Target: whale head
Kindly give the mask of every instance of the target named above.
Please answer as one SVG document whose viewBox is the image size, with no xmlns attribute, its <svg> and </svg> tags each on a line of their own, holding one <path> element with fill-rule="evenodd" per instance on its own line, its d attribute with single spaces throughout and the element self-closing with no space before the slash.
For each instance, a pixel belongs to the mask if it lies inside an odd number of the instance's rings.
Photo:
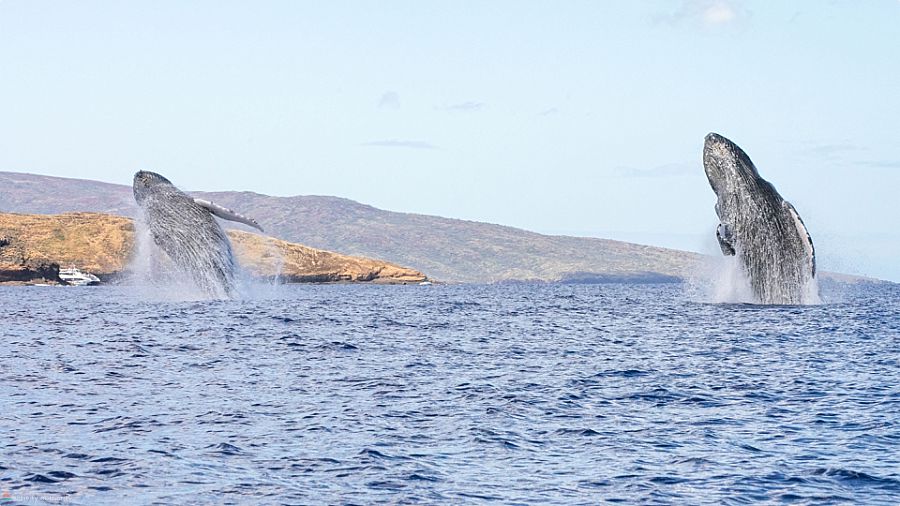
<svg viewBox="0 0 900 506">
<path fill-rule="evenodd" d="M 134 175 L 133 184 L 133 190 L 136 201 L 140 203 L 149 195 L 159 190 L 162 186 L 175 188 L 170 181 L 162 175 L 148 171 L 139 171 Z"/>
<path fill-rule="evenodd" d="M 723 192 L 732 192 L 736 188 L 742 186 L 755 186 L 759 180 L 759 175 L 757 170 L 747 154 L 738 146 L 727 138 L 715 133 L 709 133 L 705 138 L 703 154 L 703 165 L 710 184 L 715 193 L 721 197 Z"/>
</svg>

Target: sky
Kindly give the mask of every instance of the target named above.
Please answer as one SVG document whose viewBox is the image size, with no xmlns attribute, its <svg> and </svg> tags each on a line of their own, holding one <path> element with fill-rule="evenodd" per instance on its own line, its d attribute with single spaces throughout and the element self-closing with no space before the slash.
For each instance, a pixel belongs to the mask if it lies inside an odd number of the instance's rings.
<svg viewBox="0 0 900 506">
<path fill-rule="evenodd" d="M 704 135 L 714 130 L 736 142 L 804 219 L 816 245 L 819 268 L 900 281 L 900 141 L 900 0 L 801 0 L 780 2 L 728 0 L 612 1 L 328 1 L 164 1 L 128 2 L 0 0 L 0 169 L 128 184 L 138 169 L 158 171 L 186 190 L 246 190 L 272 195 L 334 195 L 390 210 L 498 223 L 545 233 L 603 237 L 717 254 L 715 197 L 704 175 L 701 158 Z"/>
</svg>

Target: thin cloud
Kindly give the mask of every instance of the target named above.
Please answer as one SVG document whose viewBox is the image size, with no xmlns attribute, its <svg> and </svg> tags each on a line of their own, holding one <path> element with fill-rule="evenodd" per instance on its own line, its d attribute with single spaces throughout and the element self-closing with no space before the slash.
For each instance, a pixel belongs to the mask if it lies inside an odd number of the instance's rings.
<svg viewBox="0 0 900 506">
<path fill-rule="evenodd" d="M 396 148 L 419 149 L 429 150 L 438 149 L 438 147 L 428 142 L 423 141 L 411 140 L 387 139 L 389 140 L 379 140 L 362 143 L 361 146 Z"/>
<path fill-rule="evenodd" d="M 900 169 L 900 160 L 881 159 L 881 160 L 869 158 L 873 154 L 869 148 L 848 142 L 838 142 L 834 143 L 822 143 L 814 144 L 797 152 L 803 158 L 819 162 L 832 164 L 847 168 L 894 169 Z"/>
<path fill-rule="evenodd" d="M 380 98 L 377 104 L 378 108 L 385 109 L 391 109 L 396 110 L 400 108 L 400 98 L 397 92 L 391 91 L 386 91 Z"/>
<path fill-rule="evenodd" d="M 545 116 L 543 117 L 554 115 L 559 113 L 559 110 L 555 107 L 551 107 L 553 108 L 546 109 L 538 113 L 539 116 Z"/>
<path fill-rule="evenodd" d="M 710 28 L 732 25 L 749 17 L 750 13 L 735 0 L 684 0 L 675 12 L 660 14 L 654 17 L 654 22 L 675 25 L 681 25 L 687 23 L 693 23 Z"/>
<path fill-rule="evenodd" d="M 443 110 L 455 112 L 475 112 L 483 110 L 487 105 L 481 102 L 470 101 L 466 101 L 461 103 L 453 104 L 442 108 Z"/>
<path fill-rule="evenodd" d="M 737 18 L 737 13 L 733 7 L 725 2 L 717 2 L 705 8 L 702 13 L 704 23 L 708 25 L 718 25 L 730 23 Z"/>
<path fill-rule="evenodd" d="M 856 162 L 858 164 L 866 167 L 873 168 L 896 169 L 900 169 L 900 160 L 873 160 L 869 161 Z"/>
<path fill-rule="evenodd" d="M 846 163 L 849 158 L 853 157 L 857 158 L 868 150 L 864 147 L 848 142 L 820 142 L 818 143 L 809 143 L 804 146 L 801 144 L 795 152 L 795 156 L 805 159 L 828 163 Z"/>
<path fill-rule="evenodd" d="M 614 169 L 614 174 L 621 177 L 638 178 L 651 178 L 674 177 L 680 177 L 703 172 L 702 166 L 699 166 L 686 163 L 671 163 L 649 168 L 641 168 L 621 166 Z"/>
<path fill-rule="evenodd" d="M 805 150 L 806 155 L 807 154 L 832 158 L 849 153 L 860 151 L 864 149 L 854 144 L 848 143 L 830 143 L 828 144 L 819 144 L 811 147 Z"/>
</svg>

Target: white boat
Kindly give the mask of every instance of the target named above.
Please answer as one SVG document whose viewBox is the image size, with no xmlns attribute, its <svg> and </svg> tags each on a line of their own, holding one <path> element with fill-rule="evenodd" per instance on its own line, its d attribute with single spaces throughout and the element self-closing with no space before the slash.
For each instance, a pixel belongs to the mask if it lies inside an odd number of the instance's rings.
<svg viewBox="0 0 900 506">
<path fill-rule="evenodd" d="M 60 269 L 59 274 L 60 279 L 70 285 L 75 286 L 82 286 L 99 284 L 100 282 L 99 278 L 92 274 L 80 271 L 80 270 L 74 267 L 64 269 Z"/>
</svg>

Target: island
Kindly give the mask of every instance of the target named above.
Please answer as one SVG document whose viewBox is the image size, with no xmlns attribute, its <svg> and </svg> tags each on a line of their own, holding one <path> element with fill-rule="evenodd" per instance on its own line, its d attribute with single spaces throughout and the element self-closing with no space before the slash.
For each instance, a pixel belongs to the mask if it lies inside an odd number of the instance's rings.
<svg viewBox="0 0 900 506">
<path fill-rule="evenodd" d="M 95 275 L 105 282 L 121 279 L 126 275 L 135 251 L 135 223 L 129 218 L 101 213 L 76 212 L 51 215 L 0 213 L 0 284 L 60 283 L 59 268 L 73 266 Z M 361 282 L 385 284 L 407 284 L 425 282 L 429 278 L 419 271 L 380 260 L 342 254 L 304 246 L 271 237 L 239 230 L 227 230 L 240 266 L 255 276 L 289 283 L 312 282 Z"/>
</svg>

